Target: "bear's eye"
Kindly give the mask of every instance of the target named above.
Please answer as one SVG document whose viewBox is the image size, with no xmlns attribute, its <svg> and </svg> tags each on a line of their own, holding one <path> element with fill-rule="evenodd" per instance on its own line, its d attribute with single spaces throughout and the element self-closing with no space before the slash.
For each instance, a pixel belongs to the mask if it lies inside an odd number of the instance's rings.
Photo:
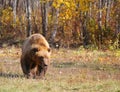
<svg viewBox="0 0 120 92">
<path fill-rule="evenodd" d="M 52 49 L 48 48 L 48 52 L 52 51 L 50 50 Z"/>
<path fill-rule="evenodd" d="M 33 48 L 32 50 L 33 52 L 37 52 L 39 50 L 37 48 Z"/>
</svg>

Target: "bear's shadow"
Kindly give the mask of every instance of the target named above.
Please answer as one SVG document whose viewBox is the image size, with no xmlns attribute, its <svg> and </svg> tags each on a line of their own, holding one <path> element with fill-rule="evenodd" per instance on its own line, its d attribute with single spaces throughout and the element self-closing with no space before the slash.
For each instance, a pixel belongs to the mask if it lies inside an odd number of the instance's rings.
<svg viewBox="0 0 120 92">
<path fill-rule="evenodd" d="M 26 76 L 19 74 L 7 73 L 0 72 L 0 77 L 9 78 L 22 78 Z"/>
</svg>

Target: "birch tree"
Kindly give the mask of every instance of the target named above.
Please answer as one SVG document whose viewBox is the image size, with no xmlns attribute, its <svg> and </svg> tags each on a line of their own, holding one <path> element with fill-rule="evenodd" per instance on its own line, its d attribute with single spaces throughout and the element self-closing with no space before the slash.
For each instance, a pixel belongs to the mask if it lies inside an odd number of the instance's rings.
<svg viewBox="0 0 120 92">
<path fill-rule="evenodd" d="M 102 0 L 99 0 L 98 5 L 98 12 L 99 10 L 98 15 L 98 29 L 100 33 L 99 34 L 99 48 L 101 48 L 102 42 Z"/>
<path fill-rule="evenodd" d="M 111 4 L 111 0 L 106 0 L 105 4 L 106 12 L 106 17 L 105 24 L 105 28 L 107 28 L 109 23 L 110 18 L 110 14 Z"/>
<path fill-rule="evenodd" d="M 59 8 L 55 8 L 57 9 L 53 9 L 55 10 L 54 19 L 53 18 L 54 23 L 53 30 L 51 34 L 50 41 L 51 42 L 53 43 L 57 33 L 58 23 L 59 10 Z"/>
<path fill-rule="evenodd" d="M 16 23 L 16 17 L 17 5 L 18 0 L 14 0 L 13 8 L 14 20 L 13 19 L 14 23 Z"/>
</svg>

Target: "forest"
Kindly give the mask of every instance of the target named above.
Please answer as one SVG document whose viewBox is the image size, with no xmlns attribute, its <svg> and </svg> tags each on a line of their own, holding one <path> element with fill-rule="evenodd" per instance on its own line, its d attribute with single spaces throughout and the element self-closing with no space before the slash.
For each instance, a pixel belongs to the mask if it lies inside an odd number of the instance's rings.
<svg viewBox="0 0 120 92">
<path fill-rule="evenodd" d="M 86 48 L 107 49 L 119 49 L 120 47 L 120 0 L 0 0 L 0 45 L 4 47 L 4 44 L 10 45 L 19 43 L 21 42 L 27 37 L 34 33 L 40 33 L 46 37 L 46 38 L 53 47 L 55 47 L 54 44 L 57 43 L 61 46 L 59 47 L 70 48 L 82 47 Z"/>
</svg>

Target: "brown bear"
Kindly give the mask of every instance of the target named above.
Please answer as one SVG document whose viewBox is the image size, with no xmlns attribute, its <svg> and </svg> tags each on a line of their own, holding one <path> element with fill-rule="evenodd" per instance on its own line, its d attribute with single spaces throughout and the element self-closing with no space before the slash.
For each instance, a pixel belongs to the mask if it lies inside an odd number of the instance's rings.
<svg viewBox="0 0 120 92">
<path fill-rule="evenodd" d="M 32 35 L 26 39 L 24 43 L 23 42 L 22 50 L 21 61 L 20 59 L 21 65 L 23 72 L 27 78 L 43 78 L 45 75 L 47 68 L 50 63 L 50 55 L 51 53 L 49 45 L 45 38 L 40 34 L 34 34 Z"/>
</svg>

